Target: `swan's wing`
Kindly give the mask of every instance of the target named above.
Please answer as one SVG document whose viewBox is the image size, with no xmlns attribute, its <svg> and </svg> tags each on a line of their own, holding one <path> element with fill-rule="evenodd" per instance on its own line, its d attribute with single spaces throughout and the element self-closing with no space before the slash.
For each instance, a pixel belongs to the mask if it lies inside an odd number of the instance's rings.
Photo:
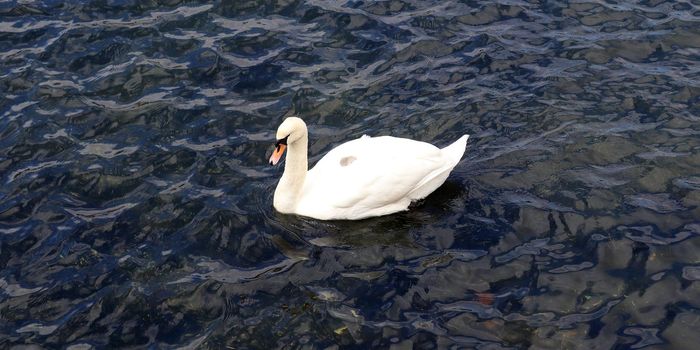
<svg viewBox="0 0 700 350">
<path fill-rule="evenodd" d="M 362 138 L 350 141 L 337 147 L 324 156 L 307 175 L 303 196 L 308 206 L 315 202 L 336 208 L 345 208 L 356 207 L 360 210 L 379 208 L 405 199 L 407 195 L 433 173 L 443 168 L 447 161 L 440 149 L 430 144 L 412 140 L 385 136 L 373 138 L 363 136 Z"/>
</svg>

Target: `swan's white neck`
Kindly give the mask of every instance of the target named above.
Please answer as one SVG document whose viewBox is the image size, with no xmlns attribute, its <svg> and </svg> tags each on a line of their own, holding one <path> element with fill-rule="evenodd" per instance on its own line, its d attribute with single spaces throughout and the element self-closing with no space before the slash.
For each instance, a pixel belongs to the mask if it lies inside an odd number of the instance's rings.
<svg viewBox="0 0 700 350">
<path fill-rule="evenodd" d="M 308 147 L 308 136 L 306 131 L 303 136 L 297 140 L 288 144 L 284 172 L 278 184 L 274 194 L 274 206 L 279 212 L 286 213 L 293 213 L 296 207 L 302 192 L 308 169 L 308 161 L 307 157 Z"/>
</svg>

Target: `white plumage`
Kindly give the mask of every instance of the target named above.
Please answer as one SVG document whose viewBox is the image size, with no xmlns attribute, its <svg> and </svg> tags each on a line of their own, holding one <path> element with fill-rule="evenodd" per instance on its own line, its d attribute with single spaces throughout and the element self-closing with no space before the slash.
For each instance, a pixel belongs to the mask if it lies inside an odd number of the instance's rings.
<svg viewBox="0 0 700 350">
<path fill-rule="evenodd" d="M 412 201 L 424 198 L 443 184 L 464 153 L 469 135 L 465 135 L 448 147 L 440 149 L 428 143 L 402 138 L 388 136 L 374 137 L 365 136 L 342 144 L 327 153 L 312 169 L 307 171 L 307 156 L 308 134 L 305 123 L 300 118 L 290 117 L 281 124 L 277 133 L 278 140 L 286 140 L 288 150 L 284 173 L 275 191 L 274 206 L 279 212 L 301 215 L 324 220 L 339 219 L 358 219 L 389 214 L 407 209 Z M 285 149 L 279 147 L 270 159 L 271 164 L 277 163 Z"/>
</svg>

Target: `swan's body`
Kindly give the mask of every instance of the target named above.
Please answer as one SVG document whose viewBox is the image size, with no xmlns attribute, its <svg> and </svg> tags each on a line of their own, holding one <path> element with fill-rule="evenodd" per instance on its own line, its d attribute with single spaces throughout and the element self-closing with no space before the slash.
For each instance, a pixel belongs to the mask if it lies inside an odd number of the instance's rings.
<svg viewBox="0 0 700 350">
<path fill-rule="evenodd" d="M 375 137 L 365 136 L 345 143 L 328 152 L 312 169 L 307 171 L 307 155 L 308 135 L 305 123 L 299 118 L 292 117 L 286 119 L 277 131 L 278 144 L 285 144 L 288 148 L 285 171 L 274 193 L 274 206 L 279 212 L 301 215 L 324 220 L 339 219 L 358 219 L 389 214 L 407 209 L 411 202 L 426 197 L 444 183 L 450 173 L 464 155 L 468 134 L 464 136 L 446 148 L 440 149 L 428 143 L 407 139 L 387 136 Z M 285 149 L 279 147 L 269 162 L 276 163 Z"/>
</svg>

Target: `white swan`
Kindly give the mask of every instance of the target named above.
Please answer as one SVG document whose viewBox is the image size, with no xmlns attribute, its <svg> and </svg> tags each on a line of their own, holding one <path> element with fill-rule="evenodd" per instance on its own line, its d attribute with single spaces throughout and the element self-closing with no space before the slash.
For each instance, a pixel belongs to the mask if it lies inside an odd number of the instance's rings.
<svg viewBox="0 0 700 350">
<path fill-rule="evenodd" d="M 277 141 L 275 150 L 270 158 L 270 165 L 277 164 L 288 147 L 285 168 L 274 194 L 274 208 L 281 213 L 296 214 L 323 220 L 342 219 L 354 220 L 393 213 L 406 210 L 411 202 L 426 197 L 444 183 L 450 173 L 463 156 L 469 135 L 465 135 L 449 146 L 440 149 L 428 143 L 407 139 L 387 136 L 375 137 L 366 136 L 345 143 L 328 152 L 312 169 L 308 170 L 307 150 L 308 146 L 308 133 L 306 125 L 302 119 L 289 116 L 279 127 L 276 134 Z"/>
</svg>

